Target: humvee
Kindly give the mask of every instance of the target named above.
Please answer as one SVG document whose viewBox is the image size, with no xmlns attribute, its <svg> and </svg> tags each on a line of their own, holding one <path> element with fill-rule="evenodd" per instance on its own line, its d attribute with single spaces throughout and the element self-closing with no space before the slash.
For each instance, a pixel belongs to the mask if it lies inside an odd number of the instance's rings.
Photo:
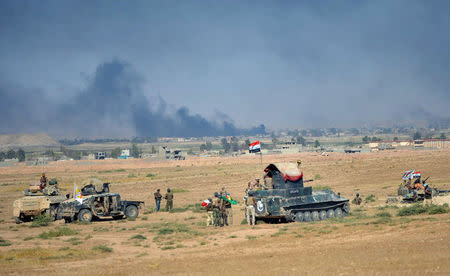
<svg viewBox="0 0 450 276">
<path fill-rule="evenodd" d="M 121 200 L 120 194 L 116 193 L 111 193 L 109 190 L 109 183 L 104 183 L 102 191 L 97 191 L 94 185 L 90 184 L 82 188 L 81 192 L 82 196 L 81 203 L 79 200 L 72 198 L 61 203 L 59 205 L 56 211 L 56 219 L 65 219 L 65 222 L 69 222 L 77 220 L 83 222 L 89 222 L 94 218 L 111 217 L 114 219 L 120 219 L 124 217 L 131 218 L 136 218 L 139 213 L 139 209 L 144 207 L 144 201 L 127 201 Z"/>
</svg>

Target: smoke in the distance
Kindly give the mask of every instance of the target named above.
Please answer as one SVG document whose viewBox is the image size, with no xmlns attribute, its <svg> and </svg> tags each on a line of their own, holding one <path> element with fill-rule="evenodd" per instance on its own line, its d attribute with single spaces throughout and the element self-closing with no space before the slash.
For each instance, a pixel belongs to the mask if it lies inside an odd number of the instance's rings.
<svg viewBox="0 0 450 276">
<path fill-rule="evenodd" d="M 248 129 L 237 128 L 225 115 L 222 121 L 211 121 L 197 114 L 193 114 L 185 107 L 175 108 L 168 105 L 161 96 L 148 98 L 142 89 L 143 78 L 127 63 L 116 59 L 99 65 L 92 77 L 88 78 L 86 87 L 78 92 L 75 97 L 69 97 L 63 102 L 53 102 L 38 90 L 22 89 L 11 86 L 0 86 L 0 95 L 2 99 L 0 103 L 0 121 L 3 133 L 20 132 L 47 132 L 62 137 L 128 137 L 133 136 L 172 137 L 227 136 L 247 134 L 262 134 L 266 131 L 264 125 Z"/>
</svg>

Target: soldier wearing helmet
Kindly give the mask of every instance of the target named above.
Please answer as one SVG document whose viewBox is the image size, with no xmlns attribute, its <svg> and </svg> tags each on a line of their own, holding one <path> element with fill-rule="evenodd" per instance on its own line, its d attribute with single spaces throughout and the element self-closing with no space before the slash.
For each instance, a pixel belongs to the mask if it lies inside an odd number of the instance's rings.
<svg viewBox="0 0 450 276">
<path fill-rule="evenodd" d="M 362 200 L 359 194 L 360 193 L 356 193 L 356 195 L 354 199 L 352 200 L 352 204 L 359 205 L 361 204 Z"/>
</svg>

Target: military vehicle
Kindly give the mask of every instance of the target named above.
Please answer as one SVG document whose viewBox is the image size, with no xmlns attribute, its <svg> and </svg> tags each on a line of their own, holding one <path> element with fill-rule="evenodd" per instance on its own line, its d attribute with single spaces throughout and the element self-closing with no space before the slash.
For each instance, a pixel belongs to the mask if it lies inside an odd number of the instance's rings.
<svg viewBox="0 0 450 276">
<path fill-rule="evenodd" d="M 350 211 L 349 200 L 339 196 L 330 190 L 317 191 L 313 192 L 311 187 L 304 187 L 303 174 L 296 163 L 274 163 L 266 167 L 264 178 L 267 189 L 255 190 L 253 189 L 246 192 L 250 195 L 255 197 L 257 204 L 255 210 L 257 220 L 271 221 L 275 220 L 282 221 L 292 221 L 305 222 L 322 220 L 335 217 L 342 217 Z"/>
<path fill-rule="evenodd" d="M 131 218 L 136 218 L 139 213 L 139 209 L 144 206 L 144 201 L 125 201 L 120 199 L 120 194 L 110 192 L 109 187 L 109 183 L 103 183 L 102 191 L 97 191 L 95 185 L 91 184 L 86 185 L 81 190 L 81 199 L 72 198 L 61 203 L 59 205 L 56 211 L 56 219 L 64 219 L 67 223 L 76 220 L 83 222 L 89 222 L 94 218 L 111 217 L 114 219 L 120 219 L 124 217 Z"/>
<path fill-rule="evenodd" d="M 21 198 L 14 201 L 13 206 L 13 216 L 15 217 L 16 223 L 27 222 L 32 221 L 36 215 L 49 215 L 53 219 L 55 219 L 56 211 L 60 203 L 67 199 L 69 195 L 59 195 L 59 193 L 57 185 L 57 181 L 53 179 L 49 181 L 49 185 L 40 191 L 39 184 L 30 184 L 30 187 L 23 192 L 25 196 Z"/>
</svg>

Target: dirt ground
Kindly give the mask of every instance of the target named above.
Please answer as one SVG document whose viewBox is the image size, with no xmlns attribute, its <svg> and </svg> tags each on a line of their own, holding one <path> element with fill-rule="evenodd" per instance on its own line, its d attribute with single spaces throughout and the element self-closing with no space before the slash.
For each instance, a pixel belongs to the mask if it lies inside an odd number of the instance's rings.
<svg viewBox="0 0 450 276">
<path fill-rule="evenodd" d="M 20 166 L 0 168 L 0 274 L 32 275 L 47 274 L 70 274 L 137 275 L 230 273 L 235 274 L 277 274 L 346 275 L 358 273 L 365 274 L 423 274 L 450 275 L 450 213 L 398 216 L 399 206 L 385 206 L 387 195 L 395 195 L 403 172 L 408 169 L 419 169 L 424 177 L 431 176 L 428 183 L 439 188 L 450 189 L 450 150 L 422 151 L 404 151 L 354 154 L 330 153 L 328 157 L 315 153 L 263 156 L 263 165 L 258 156 L 219 158 L 190 158 L 184 161 L 154 162 L 143 160 L 64 161 L 51 163 L 44 168 Z M 373 194 L 374 201 L 363 202 L 362 206 L 351 206 L 351 214 L 345 218 L 311 223 L 259 224 L 253 227 L 240 224 L 244 217 L 242 199 L 248 180 L 263 175 L 263 168 L 270 163 L 301 160 L 305 179 L 315 179 L 308 184 L 314 187 L 329 187 L 349 199 L 359 192 L 363 199 Z M 111 190 L 120 193 L 123 199 L 144 200 L 146 205 L 136 220 L 100 220 L 88 224 L 56 222 L 44 227 L 32 227 L 31 223 L 15 224 L 12 215 L 12 205 L 14 200 L 23 196 L 22 192 L 31 182 L 37 182 L 43 169 L 49 178 L 57 178 L 63 193 L 72 193 L 73 183 L 80 185 L 91 176 L 111 183 Z M 205 213 L 194 206 L 220 189 L 223 185 L 239 203 L 233 210 L 233 226 L 217 228 L 205 227 Z M 169 187 L 175 191 L 174 213 L 154 212 L 153 192 L 158 188 L 164 191 Z M 442 197 L 440 203 L 448 202 L 449 197 Z"/>
</svg>

